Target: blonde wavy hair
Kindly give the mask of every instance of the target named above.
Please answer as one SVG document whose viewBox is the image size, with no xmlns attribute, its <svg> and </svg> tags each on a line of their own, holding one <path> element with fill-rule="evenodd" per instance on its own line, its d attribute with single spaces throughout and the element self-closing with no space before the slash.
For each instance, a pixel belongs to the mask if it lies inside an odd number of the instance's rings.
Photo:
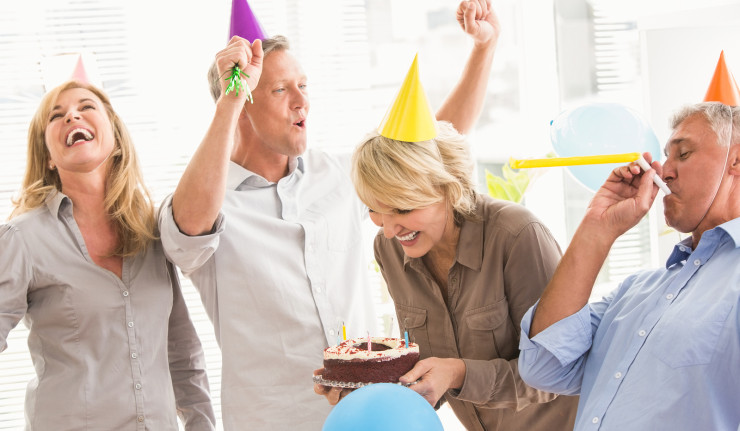
<svg viewBox="0 0 740 431">
<path fill-rule="evenodd" d="M 18 198 L 13 200 L 14 207 L 10 219 L 42 206 L 53 191 L 62 191 L 62 184 L 57 170 L 49 169 L 50 155 L 45 140 L 45 134 L 48 123 L 48 117 L 59 95 L 64 91 L 76 88 L 86 89 L 96 95 L 103 103 L 114 132 L 115 142 L 114 149 L 110 156 L 111 165 L 106 186 L 105 208 L 115 227 L 118 239 L 116 248 L 111 252 L 111 256 L 133 256 L 145 250 L 151 241 L 157 238 L 154 208 L 149 192 L 145 187 L 132 140 L 123 122 L 114 110 L 107 95 L 94 86 L 74 81 L 69 81 L 49 91 L 43 98 L 29 126 L 26 170 Z"/>
<path fill-rule="evenodd" d="M 476 199 L 475 185 L 473 179 L 473 163 L 465 138 L 455 130 L 449 122 L 437 122 L 438 135 L 434 139 L 420 142 L 404 142 L 383 137 L 376 131 L 371 132 L 356 149 L 352 158 L 352 179 L 357 193 L 361 200 L 371 209 L 379 203 L 398 209 L 407 210 L 422 208 L 444 201 L 451 203 L 456 222 L 459 226 L 464 219 L 475 219 Z"/>
</svg>

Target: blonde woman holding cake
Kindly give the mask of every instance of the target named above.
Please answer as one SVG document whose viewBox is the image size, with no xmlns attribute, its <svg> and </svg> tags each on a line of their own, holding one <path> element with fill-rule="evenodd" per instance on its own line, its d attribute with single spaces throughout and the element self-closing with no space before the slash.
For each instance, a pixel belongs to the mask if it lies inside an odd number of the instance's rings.
<svg viewBox="0 0 740 431">
<path fill-rule="evenodd" d="M 538 299 L 559 262 L 561 251 L 548 229 L 523 206 L 475 193 L 473 179 L 473 163 L 465 139 L 449 123 L 434 121 L 413 66 L 399 95 L 410 94 L 416 99 L 397 99 L 377 131 L 370 134 L 354 152 L 352 164 L 352 177 L 358 196 L 368 206 L 371 220 L 381 228 L 374 242 L 375 256 L 394 302 L 401 333 L 408 331 L 410 340 L 418 344 L 421 360 L 399 380 L 404 383 L 418 382 L 410 386 L 434 406 L 443 400 L 448 402 L 463 425 L 470 430 L 569 430 L 573 428 L 578 398 L 559 396 L 534 389 L 523 382 L 518 371 L 520 321 L 525 312 Z M 416 119 L 408 113 L 421 113 Z"/>
</svg>

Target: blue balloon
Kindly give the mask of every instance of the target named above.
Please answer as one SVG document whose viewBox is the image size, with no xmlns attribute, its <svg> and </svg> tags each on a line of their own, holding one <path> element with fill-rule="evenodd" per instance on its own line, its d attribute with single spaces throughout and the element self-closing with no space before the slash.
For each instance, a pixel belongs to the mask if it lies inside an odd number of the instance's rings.
<svg viewBox="0 0 740 431">
<path fill-rule="evenodd" d="M 389 383 L 378 383 L 369 385 L 353 391 L 341 400 L 333 409 L 324 423 L 323 431 L 443 431 L 442 423 L 432 406 L 420 395 L 408 388 L 401 385 Z"/>
<path fill-rule="evenodd" d="M 609 103 L 592 103 L 566 111 L 552 121 L 550 133 L 553 146 L 558 156 L 563 157 L 585 156 L 634 152 L 650 152 L 655 160 L 660 159 L 660 146 L 657 138 L 651 127 L 638 112 L 619 104 Z M 621 164 L 602 164 L 598 165 L 570 166 L 569 171 L 579 182 L 592 191 L 599 189 L 609 176 L 610 172 Z"/>
</svg>

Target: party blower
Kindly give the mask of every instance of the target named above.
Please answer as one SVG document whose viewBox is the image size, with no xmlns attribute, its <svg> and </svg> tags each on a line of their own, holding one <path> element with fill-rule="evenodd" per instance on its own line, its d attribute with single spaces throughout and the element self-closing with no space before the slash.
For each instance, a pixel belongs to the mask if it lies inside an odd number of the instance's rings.
<svg viewBox="0 0 740 431">
<path fill-rule="evenodd" d="M 639 152 L 589 156 L 562 157 L 538 159 L 515 159 L 511 158 L 509 162 L 511 167 L 515 169 L 526 168 L 558 167 L 563 166 L 592 165 L 599 164 L 622 163 L 628 163 L 635 162 L 645 171 L 651 169 L 651 167 Z M 653 175 L 653 181 L 666 195 L 670 195 L 671 191 L 658 175 Z"/>
</svg>

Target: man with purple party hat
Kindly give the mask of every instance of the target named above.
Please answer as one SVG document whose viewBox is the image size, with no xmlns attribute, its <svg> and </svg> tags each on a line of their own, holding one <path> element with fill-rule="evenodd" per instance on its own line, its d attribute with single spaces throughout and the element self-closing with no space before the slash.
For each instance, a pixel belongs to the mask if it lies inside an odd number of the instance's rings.
<svg viewBox="0 0 740 431">
<path fill-rule="evenodd" d="M 349 154 L 341 158 L 307 146 L 309 102 L 305 75 L 283 35 L 250 42 L 251 34 L 232 37 L 226 48 L 218 53 L 210 77 L 216 108 L 211 126 L 187 168 L 173 196 L 164 203 L 160 223 L 162 239 L 169 256 L 197 286 L 212 321 L 223 355 L 222 405 L 224 429 L 320 430 L 331 407 L 313 392 L 311 376 L 326 347 L 335 344 L 343 321 L 352 333 L 376 332 L 376 316 L 367 271 L 369 258 L 360 244 L 368 210 L 355 195 L 349 176 Z M 461 78 L 437 113 L 437 118 L 449 121 L 463 134 L 471 130 L 481 112 L 499 31 L 498 21 L 487 0 L 462 1 L 457 13 L 458 22 L 475 43 Z M 246 71 L 245 83 L 252 90 L 253 104 L 243 92 L 226 94 L 225 77 L 236 63 Z"/>
<path fill-rule="evenodd" d="M 615 169 L 593 198 L 567 250 L 538 304 L 532 307 L 523 318 L 518 371 L 530 386 L 558 393 L 581 395 L 574 430 L 740 430 L 740 285 L 740 108 L 727 105 L 737 103 L 737 87 L 722 58 L 704 101 L 678 110 L 671 122 L 673 131 L 665 147 L 666 162 L 655 162 L 647 173 L 632 165 Z M 600 301 L 588 302 L 596 277 L 615 240 L 645 217 L 659 191 L 651 176 L 660 175 L 672 192 L 663 198 L 665 223 L 688 236 L 675 246 L 664 267 L 632 274 Z"/>
</svg>

